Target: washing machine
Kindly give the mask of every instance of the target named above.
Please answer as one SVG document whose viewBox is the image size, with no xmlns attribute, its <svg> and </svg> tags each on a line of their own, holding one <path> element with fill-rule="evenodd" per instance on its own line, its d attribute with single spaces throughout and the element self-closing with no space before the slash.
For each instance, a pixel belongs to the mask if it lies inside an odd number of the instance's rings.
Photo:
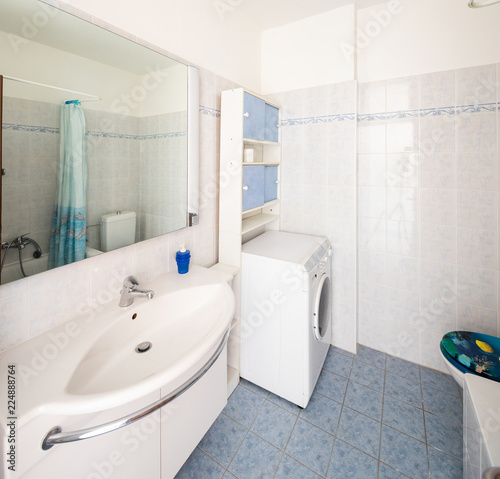
<svg viewBox="0 0 500 479">
<path fill-rule="evenodd" d="M 303 408 L 307 406 L 319 376 L 331 342 L 331 247 L 327 238 L 274 231 L 269 231 L 242 245 L 242 299 L 240 376 Z"/>
</svg>

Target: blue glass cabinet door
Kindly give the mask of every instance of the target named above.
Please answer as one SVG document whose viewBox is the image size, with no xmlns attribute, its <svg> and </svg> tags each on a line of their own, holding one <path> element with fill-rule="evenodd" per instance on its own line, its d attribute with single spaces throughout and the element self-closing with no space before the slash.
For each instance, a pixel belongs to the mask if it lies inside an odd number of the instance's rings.
<svg viewBox="0 0 500 479">
<path fill-rule="evenodd" d="M 243 166 L 243 180 L 242 209 L 243 211 L 263 205 L 264 201 L 264 186 L 265 166 L 257 165 Z"/>
<path fill-rule="evenodd" d="M 273 142 L 278 142 L 279 138 L 279 126 L 278 128 L 279 120 L 279 109 L 266 103 L 265 106 L 265 123 L 266 127 L 265 132 L 265 140 Z"/>
<path fill-rule="evenodd" d="M 277 199 L 277 192 L 278 170 L 277 166 L 265 166 L 264 195 L 264 202 L 272 201 Z"/>
<path fill-rule="evenodd" d="M 260 140 L 265 140 L 265 119 L 266 105 L 264 101 L 252 95 L 245 92 L 244 95 L 244 110 L 243 133 L 243 137 L 246 138 Z"/>
</svg>

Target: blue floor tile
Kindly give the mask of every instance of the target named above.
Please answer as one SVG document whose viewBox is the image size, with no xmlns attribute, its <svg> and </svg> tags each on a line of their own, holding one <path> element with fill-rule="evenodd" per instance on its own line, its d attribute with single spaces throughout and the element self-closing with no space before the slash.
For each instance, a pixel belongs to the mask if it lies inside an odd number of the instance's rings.
<svg viewBox="0 0 500 479">
<path fill-rule="evenodd" d="M 351 381 L 349 381 L 344 403 L 348 407 L 379 421 L 381 420 L 382 412 L 382 403 L 383 395 L 379 392 Z"/>
<path fill-rule="evenodd" d="M 337 437 L 366 453 L 378 458 L 380 442 L 380 431 L 381 423 L 344 406 L 342 412 L 338 430 Z"/>
<path fill-rule="evenodd" d="M 463 409 L 461 397 L 451 395 L 430 387 L 422 386 L 423 399 L 424 409 L 429 412 L 447 419 L 461 425 L 463 421 Z"/>
<path fill-rule="evenodd" d="M 285 452 L 315 472 L 323 476 L 326 474 L 334 439 L 334 437 L 320 429 L 299 418 L 297 422 Z"/>
<path fill-rule="evenodd" d="M 357 352 L 356 359 L 360 360 L 375 366 L 382 369 L 385 369 L 386 364 L 386 354 L 382 352 L 360 345 Z"/>
<path fill-rule="evenodd" d="M 394 469 L 383 463 L 381 463 L 380 462 L 378 479 L 406 479 L 409 477 Z"/>
<path fill-rule="evenodd" d="M 265 398 L 269 395 L 268 391 L 253 383 L 241 377 L 239 385 L 247 389 L 248 389 L 254 393 Z"/>
<path fill-rule="evenodd" d="M 200 443 L 199 447 L 221 464 L 226 467 L 231 460 L 247 432 L 247 430 L 242 426 L 223 414 L 220 414 Z"/>
<path fill-rule="evenodd" d="M 354 358 L 355 355 L 352 353 L 343 349 L 339 348 L 335 346 L 330 346 L 330 350 L 340 353 L 349 357 Z"/>
<path fill-rule="evenodd" d="M 431 447 L 429 449 L 429 453 L 430 475 L 431 479 L 438 479 L 461 478 L 463 477 L 463 461 L 436 450 Z M 469 477 L 480 477 L 478 476 L 466 476 Z"/>
<path fill-rule="evenodd" d="M 434 389 L 438 389 L 446 393 L 456 396 L 460 396 L 460 388 L 456 382 L 451 375 L 445 374 L 439 371 L 434 370 L 421 366 L 420 365 L 421 379 L 423 385 L 433 387 Z"/>
<path fill-rule="evenodd" d="M 347 378 L 349 377 L 353 361 L 353 358 L 337 352 L 330 348 L 324 363 L 323 368 L 329 371 L 339 375 Z"/>
<path fill-rule="evenodd" d="M 390 373 L 386 373 L 385 386 L 385 394 L 401 401 L 412 405 L 419 408 L 422 408 L 422 395 L 420 382 L 416 382 L 406 378 Z"/>
<path fill-rule="evenodd" d="M 232 473 L 240 479 L 250 479 L 273 478 L 282 456 L 282 451 L 281 451 L 257 436 L 250 432 L 246 437 L 228 468 Z"/>
<path fill-rule="evenodd" d="M 378 460 L 366 454 L 344 442 L 337 439 L 334 444 L 332 456 L 327 476 L 328 479 L 356 479 L 377 478 Z"/>
<path fill-rule="evenodd" d="M 401 433 L 385 425 L 382 428 L 382 435 L 380 460 L 397 470 L 409 476 L 414 479 L 428 479 L 428 469 L 427 446 L 423 443 Z"/>
<path fill-rule="evenodd" d="M 427 443 L 431 446 L 454 456 L 460 459 L 463 457 L 463 429 L 462 425 L 448 421 L 442 418 L 429 413 L 425 413 L 425 419 L 427 435 Z"/>
<path fill-rule="evenodd" d="M 420 381 L 420 370 L 419 365 L 404 360 L 393 356 L 388 355 L 386 361 L 386 371 L 418 382 Z"/>
<path fill-rule="evenodd" d="M 357 361 L 357 357 L 354 361 L 353 366 L 351 371 L 350 380 L 358 383 L 365 386 L 369 387 L 383 393 L 384 387 L 384 383 L 385 371 L 376 367 L 361 361 Z"/>
<path fill-rule="evenodd" d="M 336 401 L 340 403 L 343 402 L 348 380 L 345 378 L 338 375 L 325 370 L 323 370 L 320 376 L 316 385 L 315 391 Z"/>
<path fill-rule="evenodd" d="M 339 421 L 342 405 L 318 393 L 314 392 L 309 403 L 306 408 L 301 411 L 300 416 L 303 419 L 319 427 L 329 433 L 335 435 Z"/>
<path fill-rule="evenodd" d="M 450 376 L 422 367 L 392 356 L 361 346 L 357 356 L 333 347 L 329 351 L 322 372 L 308 406 L 304 409 L 252 383 L 242 379 L 225 408 L 177 475 L 175 479 L 266 479 L 317 479 L 321 478 L 406 479 L 424 479 L 459 478 L 462 474 L 462 402 L 460 391 Z"/>
<path fill-rule="evenodd" d="M 295 404 L 292 403 L 272 393 L 269 393 L 267 400 L 272 402 L 275 404 L 297 416 L 300 412 L 301 408 Z"/>
<path fill-rule="evenodd" d="M 289 456 L 285 454 L 281 462 L 277 472 L 274 479 L 320 479 L 321 477 L 312 471 Z"/>
<path fill-rule="evenodd" d="M 231 395 L 223 411 L 224 413 L 247 428 L 251 426 L 261 407 L 264 402 L 264 398 L 239 385 Z"/>
<path fill-rule="evenodd" d="M 280 449 L 284 450 L 291 434 L 298 416 L 291 413 L 269 401 L 266 401 L 259 413 L 251 428 L 253 432 Z"/>
<path fill-rule="evenodd" d="M 205 479 L 220 479 L 224 473 L 224 469 L 211 458 L 198 448 L 197 447 L 174 478 L 177 479 L 197 479 L 201 477 Z"/>
<path fill-rule="evenodd" d="M 384 400 L 383 419 L 383 423 L 399 431 L 409 435 L 417 439 L 425 442 L 426 439 L 425 434 L 424 417 L 423 410 L 397 400 L 389 396 L 385 396 Z"/>
</svg>

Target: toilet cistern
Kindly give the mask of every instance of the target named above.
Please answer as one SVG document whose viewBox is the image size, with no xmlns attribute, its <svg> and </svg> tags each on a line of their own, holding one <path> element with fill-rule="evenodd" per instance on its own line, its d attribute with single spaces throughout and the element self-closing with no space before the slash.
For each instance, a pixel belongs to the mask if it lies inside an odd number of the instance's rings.
<svg viewBox="0 0 500 479">
<path fill-rule="evenodd" d="M 121 307 L 125 307 L 130 306 L 133 302 L 135 296 L 144 296 L 151 300 L 154 296 L 154 291 L 150 290 L 143 290 L 138 288 L 139 284 L 138 279 L 131 275 L 132 276 L 127 276 L 124 280 L 119 305 Z"/>
</svg>

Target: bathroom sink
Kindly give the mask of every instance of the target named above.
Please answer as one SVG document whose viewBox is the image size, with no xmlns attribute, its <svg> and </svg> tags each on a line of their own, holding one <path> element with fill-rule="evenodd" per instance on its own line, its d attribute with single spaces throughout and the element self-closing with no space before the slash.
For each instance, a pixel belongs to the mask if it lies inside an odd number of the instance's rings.
<svg viewBox="0 0 500 479">
<path fill-rule="evenodd" d="M 154 299 L 149 300 L 139 298 L 123 311 L 118 311 L 119 316 L 92 344 L 77 366 L 67 386 L 67 393 L 72 394 L 97 394 L 120 390 L 143 383 L 161 373 L 169 372 L 162 381 L 166 384 L 169 379 L 177 376 L 211 349 L 217 346 L 232 317 L 234 304 L 228 297 L 228 285 L 224 283 L 214 283 L 179 289 L 165 294 L 155 295 Z"/>
<path fill-rule="evenodd" d="M 118 297 L 91 310 L 85 309 L 81 315 L 0 354 L 0 365 L 6 390 L 9 383 L 9 415 L 0 416 L 0 454 L 23 458 L 19 463 L 19 477 L 54 477 L 53 470 L 66 470 L 69 464 L 86 477 L 89 463 L 105 464 L 106 451 L 130 452 L 123 441 L 129 434 L 132 439 L 136 429 L 146 426 L 142 451 L 146 451 L 145 437 L 152 448 L 151 461 L 164 441 L 172 459 L 169 463 L 178 466 L 190 455 L 197 442 L 191 445 L 192 436 L 200 440 L 223 408 L 227 397 L 226 356 L 225 346 L 235 307 L 235 297 L 227 281 L 233 276 L 221 272 L 192 265 L 188 274 L 170 273 L 140 286 L 155 292 L 154 298 L 136 297 L 130 306 L 120 307 Z M 15 437 L 15 450 L 6 440 L 13 429 Z M 0 468 L 0 477 L 5 477 L 9 462 L 5 461 Z M 161 419 L 169 417 L 168 427 L 162 430 Z M 42 472 L 30 474 L 37 468 Z"/>
<path fill-rule="evenodd" d="M 0 370 L 7 371 L 7 365 L 17 364 L 19 375 L 17 383 L 19 402 L 17 412 L 20 426 L 41 415 L 68 415 L 93 413 L 131 403 L 161 389 L 163 396 L 173 391 L 198 373 L 218 349 L 229 327 L 234 314 L 235 300 L 232 290 L 227 282 L 228 276 L 220 272 L 192 265 L 188 274 L 171 273 L 140 286 L 155 291 L 154 299 L 136 297 L 130 307 L 119 307 L 119 297 L 102 305 L 0 354 Z M 136 352 L 138 345 L 150 342 L 152 347 L 142 346 L 143 352 Z"/>
</svg>

